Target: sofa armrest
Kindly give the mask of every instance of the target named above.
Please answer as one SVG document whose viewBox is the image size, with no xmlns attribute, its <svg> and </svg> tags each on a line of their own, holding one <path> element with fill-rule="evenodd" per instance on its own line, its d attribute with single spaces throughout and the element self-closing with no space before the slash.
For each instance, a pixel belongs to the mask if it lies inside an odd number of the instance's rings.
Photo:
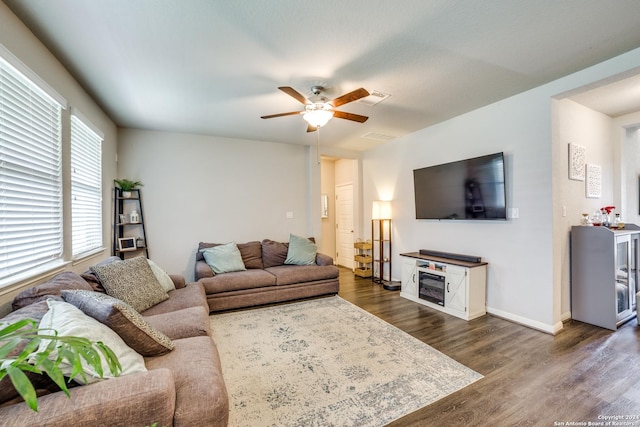
<svg viewBox="0 0 640 427">
<path fill-rule="evenodd" d="M 316 264 L 320 266 L 333 265 L 334 265 L 334 263 L 333 258 L 327 255 L 321 253 L 317 253 L 316 256 Z"/>
<path fill-rule="evenodd" d="M 209 277 L 213 277 L 215 274 L 209 265 L 204 261 L 198 260 L 195 264 L 195 279 L 196 281 L 202 278 Z"/>
<path fill-rule="evenodd" d="M 186 282 L 184 276 L 180 275 L 174 275 L 170 274 L 169 276 L 173 282 L 175 286 L 176 289 L 184 288 L 186 286 Z"/>
<path fill-rule="evenodd" d="M 38 412 L 34 412 L 23 402 L 7 406 L 0 407 L 0 417 L 3 426 L 66 426 L 112 425 L 148 426 L 156 422 L 158 426 L 172 426 L 174 417 L 176 394 L 173 373 L 168 369 L 164 368 L 119 377 L 70 389 L 71 398 L 67 397 L 62 391 L 43 396 L 38 399 Z"/>
</svg>

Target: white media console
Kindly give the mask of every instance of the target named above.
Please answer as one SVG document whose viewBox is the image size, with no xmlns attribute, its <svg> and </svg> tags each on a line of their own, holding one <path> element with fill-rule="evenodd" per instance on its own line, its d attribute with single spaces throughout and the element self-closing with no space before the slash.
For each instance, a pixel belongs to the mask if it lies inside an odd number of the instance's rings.
<svg viewBox="0 0 640 427">
<path fill-rule="evenodd" d="M 424 305 L 468 321 L 486 314 L 486 263 L 472 257 L 422 250 L 424 251 L 400 254 L 402 258 L 402 279 L 400 296 Z"/>
</svg>

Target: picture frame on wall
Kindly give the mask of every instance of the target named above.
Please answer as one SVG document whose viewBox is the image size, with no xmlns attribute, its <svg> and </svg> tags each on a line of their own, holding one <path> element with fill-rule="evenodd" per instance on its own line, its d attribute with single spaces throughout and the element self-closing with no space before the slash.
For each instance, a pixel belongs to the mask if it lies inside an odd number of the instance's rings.
<svg viewBox="0 0 640 427">
<path fill-rule="evenodd" d="M 577 144 L 569 143 L 569 179 L 573 180 L 584 181 L 585 179 L 586 148 L 583 146 Z"/>
<path fill-rule="evenodd" d="M 136 244 L 136 239 L 133 237 L 123 237 L 125 238 L 120 238 L 118 239 L 118 243 L 119 251 L 124 252 L 129 251 L 133 251 L 137 249 Z"/>
<path fill-rule="evenodd" d="M 601 178 L 602 174 L 601 165 L 587 164 L 585 170 L 586 168 L 585 189 L 585 196 L 588 198 L 601 198 Z"/>
</svg>

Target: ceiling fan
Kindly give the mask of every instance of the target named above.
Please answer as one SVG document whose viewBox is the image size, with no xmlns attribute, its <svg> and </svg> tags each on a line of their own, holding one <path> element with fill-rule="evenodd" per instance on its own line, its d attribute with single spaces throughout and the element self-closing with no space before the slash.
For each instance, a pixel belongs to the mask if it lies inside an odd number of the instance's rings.
<svg viewBox="0 0 640 427">
<path fill-rule="evenodd" d="M 278 117 L 301 114 L 308 124 L 307 132 L 312 132 L 323 126 L 333 117 L 364 123 L 369 117 L 336 110 L 334 109 L 340 106 L 371 95 L 366 89 L 360 88 L 345 94 L 329 101 L 321 93 L 326 89 L 321 86 L 312 86 L 311 90 L 314 95 L 310 101 L 303 95 L 291 87 L 284 86 L 277 88 L 305 105 L 304 111 L 297 111 L 261 116 L 262 119 L 268 119 Z"/>
</svg>

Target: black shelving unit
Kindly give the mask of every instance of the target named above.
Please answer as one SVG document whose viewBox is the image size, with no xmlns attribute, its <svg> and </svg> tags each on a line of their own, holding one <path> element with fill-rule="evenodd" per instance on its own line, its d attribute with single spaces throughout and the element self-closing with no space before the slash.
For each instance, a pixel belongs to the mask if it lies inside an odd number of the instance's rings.
<svg viewBox="0 0 640 427">
<path fill-rule="evenodd" d="M 149 258 L 148 243 L 145 227 L 141 189 L 134 189 L 128 192 L 130 197 L 124 197 L 128 194 L 121 189 L 116 187 L 114 189 L 114 207 L 113 230 L 112 255 L 117 256 L 124 260 L 127 254 L 138 255 L 142 252 Z M 131 222 L 131 212 L 138 211 L 139 221 Z M 142 238 L 142 245 L 138 240 Z"/>
</svg>

